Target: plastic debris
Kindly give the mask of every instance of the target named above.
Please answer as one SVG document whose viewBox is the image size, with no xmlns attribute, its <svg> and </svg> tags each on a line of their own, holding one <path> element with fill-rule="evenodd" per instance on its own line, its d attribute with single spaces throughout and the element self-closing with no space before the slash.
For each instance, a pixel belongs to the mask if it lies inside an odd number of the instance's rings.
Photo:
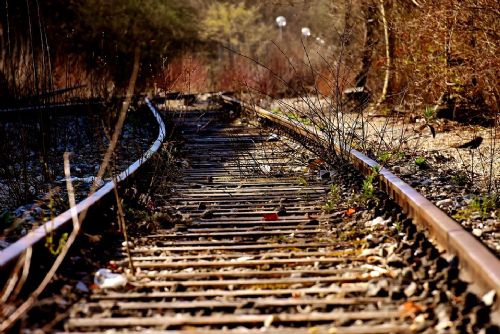
<svg viewBox="0 0 500 334">
<path fill-rule="evenodd" d="M 365 226 L 368 227 L 385 226 L 391 221 L 391 217 L 386 220 L 383 219 L 383 217 L 378 217 L 374 219 L 365 223 Z"/>
<path fill-rule="evenodd" d="M 127 284 L 127 279 L 124 275 L 115 273 L 108 269 L 99 269 L 95 274 L 94 278 L 94 282 L 99 288 L 104 289 L 110 289 L 122 287 Z"/>
</svg>

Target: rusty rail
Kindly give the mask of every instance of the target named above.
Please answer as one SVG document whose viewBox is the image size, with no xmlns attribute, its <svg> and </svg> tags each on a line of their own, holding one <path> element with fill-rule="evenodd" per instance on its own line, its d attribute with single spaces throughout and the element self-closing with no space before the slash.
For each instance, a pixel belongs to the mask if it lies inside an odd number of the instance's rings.
<svg viewBox="0 0 500 334">
<path fill-rule="evenodd" d="M 60 109 L 67 108 L 84 106 L 101 104 L 102 102 L 98 100 L 91 101 L 79 101 L 67 102 L 61 103 L 47 104 L 40 106 L 30 106 L 12 107 L 0 109 L 0 116 L 4 114 L 13 114 L 21 112 L 36 112 L 41 110 L 56 109 Z"/>
<path fill-rule="evenodd" d="M 72 224 L 72 213 L 69 208 L 68 210 L 39 227 L 5 249 L 0 252 L 0 272 L 5 274 L 8 267 L 13 263 L 29 248 L 44 240 L 47 234 Z M 159 128 L 159 132 L 157 138 L 148 150 L 137 160 L 117 176 L 117 184 L 121 183 L 134 173 L 154 154 L 158 151 L 165 137 L 166 133 L 165 125 L 158 112 L 149 99 L 147 97 L 145 101 L 158 124 Z M 113 181 L 108 182 L 92 195 L 83 200 L 76 205 L 77 215 L 98 203 L 109 194 L 111 194 L 115 186 Z"/>
<path fill-rule="evenodd" d="M 459 224 L 405 182 L 385 168 L 381 168 L 379 174 L 379 182 L 381 189 L 385 192 L 402 208 L 404 213 L 417 224 L 424 226 L 429 230 L 431 238 L 435 238 L 439 245 L 450 253 L 458 256 L 461 265 L 467 275 L 468 280 L 474 283 L 481 294 L 495 289 L 497 296 L 500 295 L 500 260 L 493 254 L 478 240 L 468 232 Z M 312 126 L 305 125 L 276 114 L 257 106 L 244 102 L 232 97 L 222 94 L 223 101 L 254 113 L 260 117 L 282 126 L 311 140 L 327 142 L 325 134 L 320 130 Z M 381 167 L 377 162 L 351 147 L 348 152 L 348 156 L 353 165 L 365 175 L 373 173 L 373 167 Z M 340 152 L 345 145 L 337 144 L 334 149 Z M 496 298 L 497 307 L 500 307 L 500 298 Z"/>
</svg>

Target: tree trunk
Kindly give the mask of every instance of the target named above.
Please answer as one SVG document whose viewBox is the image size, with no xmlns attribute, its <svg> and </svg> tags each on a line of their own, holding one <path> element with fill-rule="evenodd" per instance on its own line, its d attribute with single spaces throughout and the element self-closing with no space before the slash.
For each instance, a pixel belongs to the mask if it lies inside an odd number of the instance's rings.
<svg viewBox="0 0 500 334">
<path fill-rule="evenodd" d="M 394 36 L 389 26 L 388 14 L 390 7 L 390 0 L 387 1 L 383 0 L 379 0 L 380 4 L 380 12 L 382 20 L 383 26 L 385 46 L 386 66 L 384 81 L 382 92 L 377 103 L 379 105 L 386 102 L 389 94 L 392 82 L 392 57 L 394 46 Z"/>
<path fill-rule="evenodd" d="M 375 5 L 372 0 L 364 0 L 362 2 L 364 19 L 365 23 L 365 31 L 363 51 L 362 50 L 361 68 L 355 78 L 355 87 L 362 87 L 366 86 L 367 79 L 370 68 L 372 63 L 372 58 L 373 50 L 376 40 L 375 41 L 376 18 L 376 9 Z"/>
</svg>

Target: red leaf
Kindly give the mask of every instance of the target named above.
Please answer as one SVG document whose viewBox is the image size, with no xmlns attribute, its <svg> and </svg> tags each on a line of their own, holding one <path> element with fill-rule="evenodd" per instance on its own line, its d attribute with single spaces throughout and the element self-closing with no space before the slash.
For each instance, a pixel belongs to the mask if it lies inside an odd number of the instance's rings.
<svg viewBox="0 0 500 334">
<path fill-rule="evenodd" d="M 263 215 L 263 219 L 266 221 L 274 221 L 279 220 L 278 214 L 276 213 L 268 213 Z"/>
<path fill-rule="evenodd" d="M 346 210 L 346 215 L 348 216 L 352 216 L 356 211 L 354 208 L 350 208 Z"/>
<path fill-rule="evenodd" d="M 108 264 L 108 269 L 115 270 L 119 269 L 118 268 L 118 265 L 115 263 L 110 261 Z"/>
<path fill-rule="evenodd" d="M 308 164 L 309 169 L 316 169 L 320 166 L 324 164 L 324 161 L 321 159 L 316 159 L 314 160 L 309 162 L 309 166 Z"/>
</svg>

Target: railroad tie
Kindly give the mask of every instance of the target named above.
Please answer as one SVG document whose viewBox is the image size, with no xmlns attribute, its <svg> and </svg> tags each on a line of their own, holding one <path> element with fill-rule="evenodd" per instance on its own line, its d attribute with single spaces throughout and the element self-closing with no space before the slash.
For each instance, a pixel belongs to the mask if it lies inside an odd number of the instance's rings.
<svg viewBox="0 0 500 334">
<path fill-rule="evenodd" d="M 222 112 L 193 110 L 184 112 L 177 126 L 183 130 L 184 152 L 189 164 L 170 195 L 159 194 L 191 219 L 182 227 L 165 228 L 145 237 L 133 239 L 132 258 L 137 273 L 129 278 L 129 287 L 121 290 L 96 290 L 89 299 L 74 306 L 64 328 L 70 332 L 101 332 L 112 329 L 117 332 L 138 333 L 146 330 L 150 333 L 272 333 L 276 334 L 365 333 L 409 333 L 419 328 L 414 316 L 403 311 L 410 299 L 417 303 L 419 298 L 395 300 L 385 293 L 373 293 L 373 287 L 390 277 L 392 269 L 369 254 L 378 254 L 379 250 L 360 245 L 359 240 L 339 240 L 332 237 L 329 224 L 333 214 L 324 212 L 325 195 L 330 187 L 314 171 L 307 174 L 308 162 L 296 153 L 304 149 L 289 139 L 244 123 L 240 119 L 224 120 L 218 117 Z M 127 261 L 117 261 L 120 265 L 127 266 Z"/>
</svg>

